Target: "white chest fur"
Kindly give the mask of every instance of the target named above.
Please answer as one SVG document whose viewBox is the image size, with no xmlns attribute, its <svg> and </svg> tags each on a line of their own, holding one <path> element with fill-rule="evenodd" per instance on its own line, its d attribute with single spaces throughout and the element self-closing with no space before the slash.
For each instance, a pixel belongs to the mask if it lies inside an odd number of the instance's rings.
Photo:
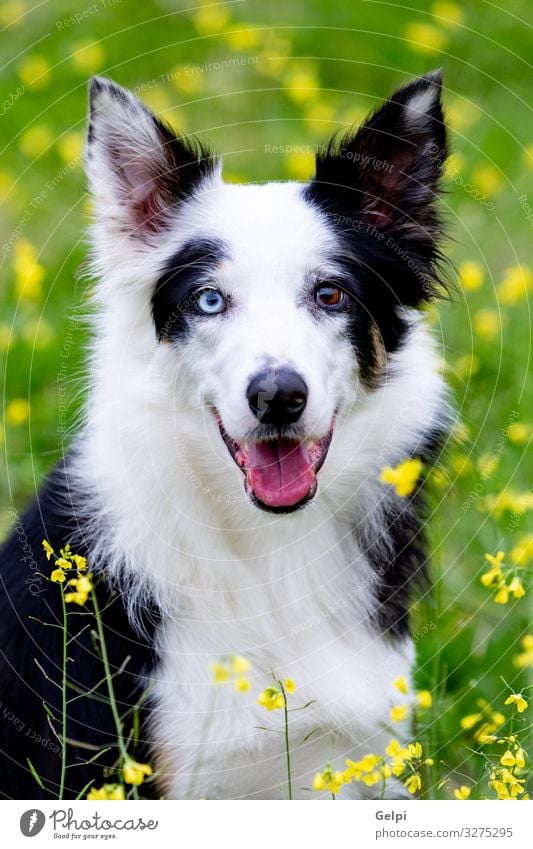
<svg viewBox="0 0 533 849">
<path fill-rule="evenodd" d="M 304 708 L 290 713 L 289 726 L 293 791 L 294 798 L 311 798 L 313 774 L 329 761 L 342 770 L 346 756 L 357 759 L 372 751 L 383 751 L 393 733 L 389 726 L 389 708 L 395 698 L 391 682 L 398 674 L 409 675 L 411 648 L 409 643 L 391 643 L 369 625 L 368 608 L 372 578 L 369 566 L 350 543 L 352 557 L 339 558 L 345 544 L 320 556 L 303 547 L 308 559 L 281 552 L 254 563 L 232 564 L 233 589 L 221 587 L 188 594 L 180 616 L 164 626 L 158 639 L 161 657 L 153 699 L 155 709 L 155 737 L 160 754 L 157 763 L 167 795 L 174 798 L 282 798 L 287 796 L 287 767 L 285 758 L 284 711 L 268 712 L 256 702 L 258 694 L 273 683 L 273 676 L 293 678 L 298 689 L 289 698 L 288 708 Z M 244 654 L 252 663 L 249 692 L 236 692 L 231 682 L 214 686 L 208 664 L 232 654 Z M 223 564 L 211 563 L 210 569 L 224 568 Z"/>
</svg>

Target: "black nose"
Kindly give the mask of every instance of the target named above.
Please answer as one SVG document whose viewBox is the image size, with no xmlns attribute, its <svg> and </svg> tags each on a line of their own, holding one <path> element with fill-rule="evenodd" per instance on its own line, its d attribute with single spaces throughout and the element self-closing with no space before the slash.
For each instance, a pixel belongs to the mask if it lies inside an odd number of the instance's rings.
<svg viewBox="0 0 533 849">
<path fill-rule="evenodd" d="M 304 411 L 308 396 L 308 389 L 302 377 L 296 372 L 287 368 L 264 371 L 253 377 L 248 388 L 247 397 L 250 408 L 254 414 L 262 424 L 268 424 L 279 427 L 296 422 Z"/>
</svg>

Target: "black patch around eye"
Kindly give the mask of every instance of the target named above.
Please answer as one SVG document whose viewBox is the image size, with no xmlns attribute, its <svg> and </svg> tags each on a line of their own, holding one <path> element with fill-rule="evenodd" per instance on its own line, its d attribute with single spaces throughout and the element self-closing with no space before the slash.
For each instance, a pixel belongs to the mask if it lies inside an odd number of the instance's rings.
<svg viewBox="0 0 533 849">
<path fill-rule="evenodd" d="M 180 339 L 186 335 L 190 326 L 188 317 L 195 304 L 194 292 L 204 283 L 208 282 L 213 273 L 227 254 L 224 244 L 216 239 L 205 238 L 188 242 L 168 260 L 155 286 L 151 300 L 153 318 L 158 339 Z"/>
</svg>

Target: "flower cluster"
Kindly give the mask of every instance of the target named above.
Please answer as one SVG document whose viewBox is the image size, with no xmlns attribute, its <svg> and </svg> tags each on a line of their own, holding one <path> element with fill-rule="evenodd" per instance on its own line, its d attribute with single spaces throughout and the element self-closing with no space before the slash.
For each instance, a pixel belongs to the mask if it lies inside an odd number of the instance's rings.
<svg viewBox="0 0 533 849">
<path fill-rule="evenodd" d="M 93 588 L 92 577 L 87 571 L 87 563 L 86 558 L 71 551 L 70 544 L 60 550 L 60 557 L 56 556 L 54 550 L 47 540 L 43 540 L 42 544 L 48 561 L 53 557 L 55 566 L 50 575 L 50 581 L 61 584 L 66 582 L 66 586 L 73 589 L 65 593 L 64 597 L 66 603 L 74 603 L 81 606 L 85 604 Z M 75 577 L 70 577 L 71 573 L 75 573 Z"/>
<path fill-rule="evenodd" d="M 92 787 L 86 797 L 89 801 L 117 800 L 121 801 L 125 800 L 125 794 L 124 787 L 119 784 L 110 784 L 108 783 L 99 788 Z"/>
<path fill-rule="evenodd" d="M 398 723 L 403 721 L 407 718 L 409 710 L 408 704 L 402 703 L 397 705 L 393 705 L 390 709 L 390 718 L 392 722 Z M 429 709 L 432 705 L 433 701 L 431 692 L 427 690 L 420 690 L 416 692 L 416 703 L 419 708 L 424 709 Z M 404 676 L 399 676 L 393 682 L 394 687 L 403 695 L 409 695 L 409 686 L 407 680 Z"/>
<path fill-rule="evenodd" d="M 521 779 L 512 771 L 504 767 L 495 767 L 490 774 L 489 786 L 495 790 L 499 800 L 515 799 L 524 794 L 525 790 L 524 785 L 526 779 Z"/>
<path fill-rule="evenodd" d="M 495 588 L 494 602 L 498 604 L 507 604 L 511 596 L 517 599 L 522 598 L 525 594 L 525 589 L 519 576 L 512 574 L 513 570 L 505 566 L 504 562 L 505 554 L 501 549 L 494 555 L 486 553 L 485 558 L 490 565 L 489 569 L 480 576 L 481 583 L 486 587 Z"/>
<path fill-rule="evenodd" d="M 153 773 L 152 767 L 148 764 L 140 763 L 130 758 L 126 758 L 122 766 L 122 771 L 124 782 L 133 786 L 138 786 L 142 784 L 146 777 L 150 777 Z"/>
<path fill-rule="evenodd" d="M 434 761 L 430 758 L 423 759 L 423 747 L 419 742 L 411 743 L 404 747 L 395 739 L 391 739 L 383 755 L 372 753 L 365 755 L 361 760 L 356 761 L 346 758 L 344 771 L 334 771 L 331 764 L 328 764 L 323 772 L 317 772 L 314 777 L 313 786 L 314 791 L 329 791 L 335 796 L 343 785 L 348 785 L 353 782 L 361 782 L 370 787 L 382 782 L 384 788 L 387 780 L 393 776 L 401 779 L 409 793 L 414 794 L 422 789 L 422 779 L 421 772 L 422 764 L 432 766 Z"/>
<path fill-rule="evenodd" d="M 395 467 L 387 466 L 382 469 L 380 476 L 380 481 L 393 486 L 398 496 L 403 497 L 409 496 L 413 492 L 422 473 L 423 467 L 422 461 L 418 458 L 413 458 L 404 460 Z"/>
<path fill-rule="evenodd" d="M 277 686 L 273 686 L 267 687 L 264 691 L 260 693 L 257 699 L 258 704 L 270 712 L 277 709 L 282 709 L 286 707 L 286 700 L 279 681 Z M 284 682 L 284 688 L 287 693 L 292 694 L 295 692 L 296 688 L 294 681 L 287 677 Z"/>
<path fill-rule="evenodd" d="M 245 657 L 241 655 L 233 655 L 227 660 L 218 661 L 214 662 L 209 665 L 213 678 L 213 683 L 217 685 L 226 683 L 233 680 L 234 689 L 239 692 L 247 692 L 250 688 L 250 683 L 246 676 L 251 667 L 251 662 Z"/>
<path fill-rule="evenodd" d="M 480 709 L 478 712 L 466 715 L 462 718 L 460 723 L 461 727 L 464 731 L 473 731 L 473 737 L 477 742 L 482 743 L 489 742 L 495 739 L 494 734 L 504 725 L 506 718 L 501 712 L 494 710 L 490 704 L 484 699 L 480 698 L 476 703 Z"/>
</svg>

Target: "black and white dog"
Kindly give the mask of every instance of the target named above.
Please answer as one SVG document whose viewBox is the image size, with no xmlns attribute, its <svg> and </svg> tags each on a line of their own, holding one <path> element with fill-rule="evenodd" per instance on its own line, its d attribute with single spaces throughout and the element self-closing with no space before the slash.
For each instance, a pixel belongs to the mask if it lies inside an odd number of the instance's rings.
<svg viewBox="0 0 533 849">
<path fill-rule="evenodd" d="M 150 762 L 158 772 L 150 791 L 157 796 L 214 798 L 278 798 L 285 777 L 284 736 L 257 727 L 280 728 L 280 712 L 266 713 L 256 695 L 272 683 L 272 673 L 296 681 L 295 707 L 313 703 L 291 717 L 293 787 L 296 798 L 310 798 L 313 772 L 384 748 L 391 737 L 388 709 L 401 698 L 391 684 L 399 674 L 408 677 L 414 654 L 407 627 L 410 592 L 426 571 L 421 491 L 403 499 L 379 480 L 381 468 L 416 455 L 430 467 L 451 421 L 437 355 L 419 311 L 442 287 L 437 191 L 446 149 L 439 71 L 403 86 L 357 130 L 318 152 L 315 177 L 306 184 L 225 185 L 218 162 L 201 147 L 179 138 L 130 93 L 100 77 L 92 82 L 87 168 L 94 199 L 93 257 L 96 277 L 93 344 L 85 422 L 67 457 L 54 471 L 2 549 L 0 696 L 4 713 L 0 726 L 1 791 L 5 797 L 30 798 L 45 795 L 29 772 L 28 757 L 48 788 L 58 787 L 60 758 L 43 703 L 57 715 L 60 709 L 61 633 L 45 624 L 61 621 L 58 586 L 44 581 L 34 593 L 28 591 L 27 551 L 38 572 L 48 569 L 40 543 L 45 537 L 57 550 L 67 542 L 88 559 L 98 584 L 111 662 L 119 706 L 127 727 L 135 704 L 142 701 L 137 760 Z M 69 702 L 67 735 L 69 742 L 68 796 L 73 797 L 90 781 L 102 784 L 102 765 L 116 763 L 116 748 L 88 766 L 77 763 L 117 740 L 107 700 L 83 695 L 102 679 L 102 661 L 81 612 L 69 617 L 74 638 L 68 647 Z M 212 687 L 209 662 L 234 654 L 245 655 L 252 663 L 250 692 Z"/>
</svg>

